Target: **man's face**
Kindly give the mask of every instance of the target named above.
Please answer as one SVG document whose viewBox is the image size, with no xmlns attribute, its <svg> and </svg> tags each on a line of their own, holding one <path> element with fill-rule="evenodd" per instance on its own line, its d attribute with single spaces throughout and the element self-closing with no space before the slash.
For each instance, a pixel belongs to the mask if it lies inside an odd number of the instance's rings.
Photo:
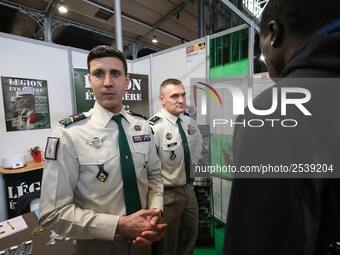
<svg viewBox="0 0 340 255">
<path fill-rule="evenodd" d="M 183 84 L 176 85 L 172 84 L 167 85 L 161 89 L 160 101 L 164 109 L 168 111 L 170 113 L 176 116 L 178 116 L 182 113 L 184 112 L 186 104 L 186 93 Z"/>
<path fill-rule="evenodd" d="M 122 107 L 122 98 L 128 85 L 129 81 L 129 76 L 125 74 L 122 61 L 120 59 L 113 57 L 104 57 L 102 58 L 97 58 L 92 60 L 89 65 L 90 69 L 89 81 L 93 90 L 97 102 L 103 107 L 109 110 L 114 113 L 120 112 Z"/>
</svg>

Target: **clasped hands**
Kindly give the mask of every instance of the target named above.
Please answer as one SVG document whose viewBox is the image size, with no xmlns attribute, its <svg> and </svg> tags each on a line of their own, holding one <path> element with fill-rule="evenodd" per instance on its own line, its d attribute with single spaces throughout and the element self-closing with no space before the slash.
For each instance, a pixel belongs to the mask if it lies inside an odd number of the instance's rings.
<svg viewBox="0 0 340 255">
<path fill-rule="evenodd" d="M 163 237 L 165 228 L 166 228 L 167 224 L 161 223 L 161 209 L 142 209 L 130 215 L 126 216 L 120 216 L 117 228 L 117 233 L 122 235 L 131 240 L 133 244 L 140 245 L 150 245 L 154 242 L 159 241 Z"/>
</svg>

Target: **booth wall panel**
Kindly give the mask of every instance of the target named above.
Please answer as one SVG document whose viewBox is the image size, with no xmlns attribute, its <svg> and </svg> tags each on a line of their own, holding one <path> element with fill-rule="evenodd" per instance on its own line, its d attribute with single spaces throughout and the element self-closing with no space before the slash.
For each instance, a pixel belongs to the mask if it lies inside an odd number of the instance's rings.
<svg viewBox="0 0 340 255">
<path fill-rule="evenodd" d="M 5 155 L 21 153 L 26 153 L 27 159 L 31 159 L 29 153 L 29 149 L 37 145 L 44 149 L 47 137 L 50 136 L 53 129 L 59 120 L 72 113 L 72 103 L 67 48 L 57 47 L 47 44 L 30 42 L 29 40 L 21 40 L 14 38 L 0 36 L 0 53 L 1 57 L 0 62 L 0 76 L 14 77 L 47 80 L 49 104 L 51 129 L 41 129 L 22 131 L 16 131 L 6 132 L 5 116 L 2 89 L 2 85 L 0 88 L 1 93 L 0 100 L 0 138 L 1 142 L 0 151 L 0 159 Z M 0 195 L 0 221 L 6 217 L 5 209 L 4 194 Z M 1 180 L 0 185 L 0 190 L 4 190 L 3 182 Z"/>
<path fill-rule="evenodd" d="M 195 44 L 192 42 L 184 44 L 181 48 L 176 47 L 176 49 L 167 51 L 165 54 L 157 54 L 152 57 L 151 69 L 152 77 L 152 102 L 153 114 L 157 113 L 161 108 L 161 106 L 158 99 L 159 95 L 159 87 L 163 80 L 170 78 L 176 78 L 182 81 L 186 89 L 187 95 L 187 104 L 190 104 L 190 79 L 195 78 L 206 78 L 206 54 L 196 55 L 198 56 L 192 57 L 189 62 L 186 51 L 186 47 Z"/>
</svg>

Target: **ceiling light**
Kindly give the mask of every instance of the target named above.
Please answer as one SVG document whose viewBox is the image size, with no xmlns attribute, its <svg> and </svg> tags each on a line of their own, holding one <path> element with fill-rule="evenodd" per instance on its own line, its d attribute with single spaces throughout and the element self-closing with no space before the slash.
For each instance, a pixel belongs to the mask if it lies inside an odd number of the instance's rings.
<svg viewBox="0 0 340 255">
<path fill-rule="evenodd" d="M 65 6 L 64 1 L 60 0 L 62 1 L 59 1 L 58 9 L 59 13 L 64 14 L 66 14 L 68 12 L 68 8 Z"/>
<path fill-rule="evenodd" d="M 152 43 L 157 44 L 158 42 L 158 41 L 155 35 L 154 34 L 152 41 Z"/>
</svg>

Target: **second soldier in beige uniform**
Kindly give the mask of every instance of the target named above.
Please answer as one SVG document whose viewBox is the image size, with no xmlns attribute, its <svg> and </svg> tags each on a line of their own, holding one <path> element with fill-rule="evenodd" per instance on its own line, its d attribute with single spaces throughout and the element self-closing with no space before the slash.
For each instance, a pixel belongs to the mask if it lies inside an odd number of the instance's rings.
<svg viewBox="0 0 340 255">
<path fill-rule="evenodd" d="M 198 208 L 197 201 L 192 183 L 193 183 L 193 178 L 189 176 L 192 169 L 192 164 L 197 164 L 201 156 L 202 146 L 202 138 L 199 130 L 194 120 L 184 112 L 186 100 L 185 99 L 185 90 L 183 84 L 178 79 L 167 79 L 161 84 L 160 93 L 160 101 L 163 107 L 157 114 L 152 117 L 149 121 L 154 133 L 155 142 L 157 149 L 158 155 L 161 161 L 161 171 L 165 188 L 164 192 L 164 211 L 163 218 L 164 222 L 168 224 L 165 234 L 165 238 L 154 246 L 155 254 L 185 255 L 192 254 L 195 246 L 198 228 Z"/>
<path fill-rule="evenodd" d="M 118 254 L 123 255 L 134 254 L 138 255 L 147 254 L 149 250 L 146 246 L 157 240 L 161 236 L 164 225 L 157 224 L 163 205 L 163 187 L 160 172 L 160 163 L 157 156 L 150 128 L 147 121 L 123 110 L 121 101 L 124 90 L 128 84 L 129 79 L 126 73 L 126 62 L 121 52 L 107 46 L 99 46 L 90 52 L 88 59 L 90 82 L 96 97 L 95 107 L 86 113 L 64 119 L 55 130 L 52 137 L 48 138 L 45 155 L 46 159 L 43 176 L 40 209 L 40 223 L 45 227 L 50 227 L 60 234 L 77 239 L 76 254 Z"/>
</svg>

